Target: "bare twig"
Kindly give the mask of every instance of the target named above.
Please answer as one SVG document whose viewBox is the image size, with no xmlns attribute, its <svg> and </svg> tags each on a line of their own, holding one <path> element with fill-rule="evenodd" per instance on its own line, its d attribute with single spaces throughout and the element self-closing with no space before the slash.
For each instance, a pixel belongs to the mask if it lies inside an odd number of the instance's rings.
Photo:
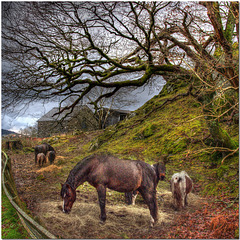
<svg viewBox="0 0 240 240">
<path fill-rule="evenodd" d="M 232 152 L 226 156 L 222 159 L 221 164 L 223 164 L 223 163 L 228 157 L 234 155 L 238 150 L 239 152 L 239 147 Z"/>
</svg>

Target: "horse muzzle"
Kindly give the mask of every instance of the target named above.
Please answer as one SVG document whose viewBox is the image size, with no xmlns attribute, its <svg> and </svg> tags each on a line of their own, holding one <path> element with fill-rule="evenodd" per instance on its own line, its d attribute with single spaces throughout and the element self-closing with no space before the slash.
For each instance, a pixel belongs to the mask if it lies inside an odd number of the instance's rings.
<svg viewBox="0 0 240 240">
<path fill-rule="evenodd" d="M 165 178 L 165 174 L 160 174 L 160 179 L 162 182 Z"/>
<path fill-rule="evenodd" d="M 69 209 L 63 209 L 63 213 L 69 214 L 71 210 Z"/>
<path fill-rule="evenodd" d="M 69 214 L 71 210 L 71 208 L 64 205 L 64 202 L 62 208 L 63 213 Z"/>
</svg>

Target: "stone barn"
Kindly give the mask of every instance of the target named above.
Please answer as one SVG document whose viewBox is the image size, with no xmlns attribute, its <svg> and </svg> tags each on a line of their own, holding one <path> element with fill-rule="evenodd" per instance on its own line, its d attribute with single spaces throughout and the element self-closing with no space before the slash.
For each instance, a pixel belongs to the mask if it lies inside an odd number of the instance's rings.
<svg viewBox="0 0 240 240">
<path fill-rule="evenodd" d="M 88 106 L 84 105 L 82 106 L 76 106 L 73 111 L 73 112 L 66 116 L 66 114 L 71 110 L 67 110 L 60 114 L 54 115 L 55 114 L 59 112 L 59 108 L 57 107 L 54 108 L 47 113 L 38 120 L 38 136 L 41 137 L 48 137 L 54 134 L 65 133 L 72 132 L 78 130 L 87 131 L 96 130 L 98 127 L 98 122 L 92 111 Z"/>
<path fill-rule="evenodd" d="M 104 108 L 103 111 L 104 111 L 103 116 L 104 114 L 103 123 L 103 128 L 105 128 L 111 125 L 113 125 L 119 122 L 120 121 L 124 120 L 131 112 L 132 111 L 126 110 L 114 109 L 110 109 Z M 105 118 L 106 116 L 106 120 Z"/>
</svg>

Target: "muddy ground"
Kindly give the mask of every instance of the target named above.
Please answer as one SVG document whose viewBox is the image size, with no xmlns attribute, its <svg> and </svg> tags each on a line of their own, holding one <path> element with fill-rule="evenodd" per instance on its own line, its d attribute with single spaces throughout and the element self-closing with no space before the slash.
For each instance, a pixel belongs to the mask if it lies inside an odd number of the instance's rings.
<svg viewBox="0 0 240 240">
<path fill-rule="evenodd" d="M 100 210 L 98 205 L 97 194 L 94 188 L 86 183 L 78 188 L 77 199 L 70 214 L 66 214 L 62 212 L 62 201 L 60 195 L 61 184 L 65 181 L 70 170 L 62 162 L 67 161 L 71 156 L 61 154 L 61 150 L 57 150 L 58 154 L 53 165 L 48 164 L 41 168 L 34 164 L 34 153 L 22 154 L 10 154 L 13 166 L 13 171 L 15 180 L 19 194 L 22 200 L 26 202 L 28 208 L 39 222 L 46 227 L 51 233 L 60 238 L 118 238 L 165 238 L 173 226 L 181 215 L 193 212 L 201 208 L 203 200 L 192 192 L 189 196 L 189 206 L 184 211 L 175 211 L 172 206 L 168 183 L 159 182 L 158 191 L 159 219 L 158 223 L 152 228 L 149 227 L 150 216 L 148 208 L 139 195 L 134 206 L 128 206 L 125 202 L 123 193 L 119 193 L 107 190 L 107 202 L 106 206 L 107 216 L 107 221 L 103 225 L 99 223 L 99 218 Z"/>
</svg>

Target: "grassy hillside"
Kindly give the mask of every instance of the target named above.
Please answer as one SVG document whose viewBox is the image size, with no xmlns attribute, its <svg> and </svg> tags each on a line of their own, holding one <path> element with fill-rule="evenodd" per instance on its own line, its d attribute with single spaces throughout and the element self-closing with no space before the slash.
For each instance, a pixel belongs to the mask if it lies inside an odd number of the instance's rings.
<svg viewBox="0 0 240 240">
<path fill-rule="evenodd" d="M 124 158 L 137 159 L 145 161 L 151 164 L 158 161 L 162 161 L 166 162 L 168 180 L 176 171 L 186 170 L 193 179 L 195 183 L 195 189 L 204 195 L 222 195 L 230 197 L 234 197 L 238 195 L 238 154 L 226 158 L 222 164 L 221 162 L 228 153 L 220 152 L 215 148 L 211 146 L 213 141 L 203 114 L 201 103 L 195 99 L 191 95 L 187 95 L 188 87 L 182 86 L 179 90 L 166 94 L 167 88 L 163 89 L 162 93 L 156 96 L 135 112 L 135 116 L 119 123 L 106 129 L 103 134 L 99 136 L 84 147 L 85 151 L 110 153 Z M 234 142 L 238 142 L 238 124 L 223 125 L 221 127 L 229 133 Z"/>
</svg>

